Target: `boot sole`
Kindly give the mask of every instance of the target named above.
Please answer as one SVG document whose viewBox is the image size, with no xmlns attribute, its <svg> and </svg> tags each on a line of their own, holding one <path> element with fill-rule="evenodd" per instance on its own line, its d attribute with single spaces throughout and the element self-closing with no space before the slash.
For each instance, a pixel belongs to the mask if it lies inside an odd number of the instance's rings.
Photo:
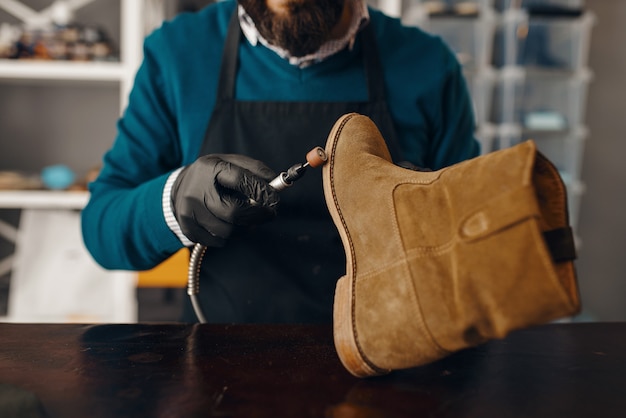
<svg viewBox="0 0 626 418">
<path fill-rule="evenodd" d="M 354 247 L 343 216 L 337 202 L 334 185 L 334 156 L 338 137 L 341 133 L 344 126 L 350 119 L 359 114 L 351 113 L 343 116 L 336 122 L 329 135 L 326 147 L 326 151 L 328 155 L 328 162 L 323 172 L 323 187 L 328 209 L 341 237 L 346 256 L 346 275 L 338 280 L 335 291 L 333 313 L 333 332 L 336 351 L 344 367 L 352 374 L 357 377 L 365 377 L 384 374 L 390 372 L 379 368 L 367 360 L 358 343 L 354 312 L 355 281 L 354 276 L 356 270 L 354 252 Z"/>
</svg>

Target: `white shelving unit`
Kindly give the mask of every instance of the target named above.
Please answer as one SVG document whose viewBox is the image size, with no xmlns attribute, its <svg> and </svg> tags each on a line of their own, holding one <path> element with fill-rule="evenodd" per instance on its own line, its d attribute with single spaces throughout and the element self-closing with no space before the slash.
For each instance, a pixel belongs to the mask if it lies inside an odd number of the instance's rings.
<svg viewBox="0 0 626 418">
<path fill-rule="evenodd" d="M 100 62 L 0 59 L 0 107 L 5 106 L 5 114 L 15 114 L 16 118 L 7 117 L 0 126 L 1 147 L 18 157 L 10 160 L 0 161 L 0 170 L 7 169 L 1 165 L 24 164 L 28 171 L 42 169 L 44 165 L 60 163 L 79 166 L 99 162 L 96 158 L 114 139 L 114 121 L 125 109 L 136 71 L 142 60 L 142 46 L 145 35 L 164 20 L 165 0 L 0 0 L 0 26 L 5 18 L 13 24 L 20 23 L 24 25 L 44 24 L 51 19 L 53 9 L 61 3 L 77 16 L 76 22 L 86 15 L 94 24 L 107 23 L 118 32 L 112 36 L 119 48 L 119 60 Z M 12 268 L 14 276 L 23 276 L 18 273 L 24 270 L 44 275 L 48 270 L 16 265 L 31 257 L 32 249 L 42 245 L 46 239 L 44 230 L 40 241 L 37 233 L 29 230 L 35 226 L 42 229 L 42 218 L 64 221 L 73 240 L 63 235 L 57 237 L 61 253 L 58 258 L 66 265 L 50 267 L 67 269 L 66 276 L 72 276 L 75 270 L 85 269 L 92 261 L 76 237 L 80 227 L 76 216 L 90 198 L 87 191 L 0 190 L 0 210 L 20 210 L 20 223 L 16 226 L 0 218 L 0 238 L 15 244 L 15 252 L 0 261 L 0 277 Z M 11 291 L 21 307 L 15 308 L 9 299 L 9 321 L 35 320 L 39 322 L 79 320 L 117 322 L 134 320 L 136 315 L 134 301 L 135 275 L 128 272 L 103 272 L 95 264 L 83 273 L 95 276 L 110 275 L 114 288 L 109 294 L 116 309 L 96 313 L 66 312 L 51 312 L 46 318 L 22 309 L 25 301 L 37 299 L 37 292 L 27 283 L 14 283 L 15 277 L 11 278 Z M 25 123 L 24 113 L 31 111 L 32 103 L 45 102 L 42 114 L 34 115 L 49 123 L 50 129 L 35 130 Z M 105 132 L 96 125 L 92 131 L 90 117 L 96 122 L 100 117 L 108 120 Z M 5 96 L 17 98 L 18 104 L 2 103 L 2 90 L 7 92 Z M 67 161 L 56 161 L 63 150 L 79 149 L 72 154 L 68 152 Z M 31 100 L 24 105 L 30 108 L 16 109 L 23 96 Z M 91 151 L 89 156 L 81 156 L 81 149 Z M 72 130 L 77 123 L 83 126 L 81 131 Z M 39 162 L 32 162 L 30 155 Z M 60 95 L 66 100 L 57 100 Z M 95 160 L 87 163 L 83 159 Z M 78 281 L 74 288 L 81 285 Z"/>
<path fill-rule="evenodd" d="M 71 81 L 118 82 L 120 89 L 120 110 L 125 107 L 128 94 L 132 86 L 134 75 L 142 58 L 142 42 L 147 31 L 161 21 L 163 17 L 154 12 L 162 5 L 162 0 L 119 0 L 120 13 L 119 17 L 120 27 L 119 41 L 120 57 L 119 62 L 69 62 L 9 60 L 0 60 L 0 80 L 36 80 L 51 81 L 60 80 Z M 14 0 L 0 0 L 0 10 L 13 14 L 16 2 L 27 8 L 37 15 L 44 13 L 52 6 L 38 12 L 33 10 L 23 2 L 18 2 Z M 75 6 L 75 11 L 92 3 L 100 0 L 65 0 L 69 7 Z M 150 16 L 153 21 L 147 22 L 145 16 Z"/>
<path fill-rule="evenodd" d="M 27 85 L 58 85 L 60 81 L 67 85 L 78 85 L 78 83 L 97 85 L 114 83 L 118 85 L 119 97 L 119 106 L 116 113 L 121 114 L 126 107 L 128 96 L 132 87 L 136 71 L 142 59 L 142 45 L 145 34 L 163 21 L 163 0 L 116 0 L 119 4 L 120 13 L 118 17 L 120 25 L 119 43 L 120 57 L 119 62 L 86 62 L 0 59 L 0 86 L 17 82 Z M 28 1 L 0 0 L 0 10 L 23 20 L 37 18 L 41 21 L 46 19 L 55 2 L 51 0 L 47 0 L 48 6 L 38 12 L 30 6 Z M 0 208 L 6 208 L 6 202 L 10 203 L 11 207 L 19 207 L 19 197 L 23 196 L 25 205 L 29 205 L 33 200 L 34 192 L 0 191 Z M 86 202 L 85 196 L 76 200 L 76 192 L 67 197 L 62 193 L 39 192 L 37 199 L 48 200 L 52 206 L 63 206 L 66 201 L 77 202 Z M 98 1 L 102 2 L 105 0 L 65 0 L 68 6 L 77 10 Z M 42 137 L 41 141 L 51 140 Z M 70 120 L 73 115 L 67 115 Z"/>
<path fill-rule="evenodd" d="M 57 209 L 80 210 L 85 206 L 89 198 L 89 193 L 85 191 L 73 191 L 69 192 L 63 191 L 51 191 L 29 190 L 27 191 L 4 191 L 0 192 L 0 208 L 11 209 Z"/>
<path fill-rule="evenodd" d="M 71 62 L 53 62 L 37 61 L 21 62 L 18 60 L 2 60 L 0 63 L 0 79 L 5 80 L 25 80 L 32 81 L 36 80 L 47 81 L 90 81 L 123 82 L 127 72 L 125 68 L 118 63 L 109 63 L 103 62 L 99 63 L 79 62 L 75 63 Z"/>
</svg>

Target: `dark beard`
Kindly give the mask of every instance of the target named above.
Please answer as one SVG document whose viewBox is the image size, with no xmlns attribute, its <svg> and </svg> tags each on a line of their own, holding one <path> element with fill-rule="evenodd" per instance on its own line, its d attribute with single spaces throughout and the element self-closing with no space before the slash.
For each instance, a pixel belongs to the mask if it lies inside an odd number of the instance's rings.
<svg viewBox="0 0 626 418">
<path fill-rule="evenodd" d="M 345 0 L 290 0 L 286 6 L 288 11 L 286 15 L 279 15 L 268 9 L 265 0 L 238 0 L 253 21 L 259 33 L 271 44 L 289 51 L 292 56 L 301 57 L 316 52 L 324 42 L 328 41 L 331 31 L 339 21 L 342 13 Z"/>
</svg>

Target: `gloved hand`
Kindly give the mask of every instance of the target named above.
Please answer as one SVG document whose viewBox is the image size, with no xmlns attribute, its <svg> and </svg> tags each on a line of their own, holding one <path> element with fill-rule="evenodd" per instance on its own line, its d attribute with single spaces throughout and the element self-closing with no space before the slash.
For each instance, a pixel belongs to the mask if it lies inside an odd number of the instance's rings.
<svg viewBox="0 0 626 418">
<path fill-rule="evenodd" d="M 275 173 L 261 162 L 242 155 L 232 154 L 210 154 L 200 157 L 181 171 L 172 188 L 171 197 L 173 212 L 185 236 L 193 242 L 208 246 L 223 246 L 230 235 L 235 225 L 248 226 L 265 222 L 274 217 L 279 199 L 278 193 L 268 184 L 275 177 Z"/>
</svg>

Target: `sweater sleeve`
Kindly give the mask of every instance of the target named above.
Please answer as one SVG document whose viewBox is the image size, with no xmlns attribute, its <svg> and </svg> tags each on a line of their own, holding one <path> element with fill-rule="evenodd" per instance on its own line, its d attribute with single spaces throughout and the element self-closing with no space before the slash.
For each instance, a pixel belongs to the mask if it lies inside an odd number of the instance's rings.
<svg viewBox="0 0 626 418">
<path fill-rule="evenodd" d="M 475 116 L 467 84 L 460 65 L 451 51 L 446 56 L 446 75 L 443 81 L 441 94 L 436 115 L 433 119 L 437 121 L 433 131 L 433 136 L 428 154 L 430 155 L 431 168 L 438 169 L 480 155 L 480 146 L 475 137 Z"/>
<path fill-rule="evenodd" d="M 102 169 L 97 179 L 89 185 L 90 200 L 82 213 L 82 230 L 84 243 L 95 260 L 103 267 L 109 269 L 142 270 L 153 267 L 182 247 L 182 243 L 168 227 L 162 209 L 163 188 L 170 173 L 181 165 L 181 152 L 177 138 L 176 123 L 163 78 L 163 71 L 168 60 L 158 30 L 146 39 L 144 46 L 144 59 L 137 73 L 127 108 L 117 124 L 117 136 L 112 147 L 104 156 Z"/>
</svg>

